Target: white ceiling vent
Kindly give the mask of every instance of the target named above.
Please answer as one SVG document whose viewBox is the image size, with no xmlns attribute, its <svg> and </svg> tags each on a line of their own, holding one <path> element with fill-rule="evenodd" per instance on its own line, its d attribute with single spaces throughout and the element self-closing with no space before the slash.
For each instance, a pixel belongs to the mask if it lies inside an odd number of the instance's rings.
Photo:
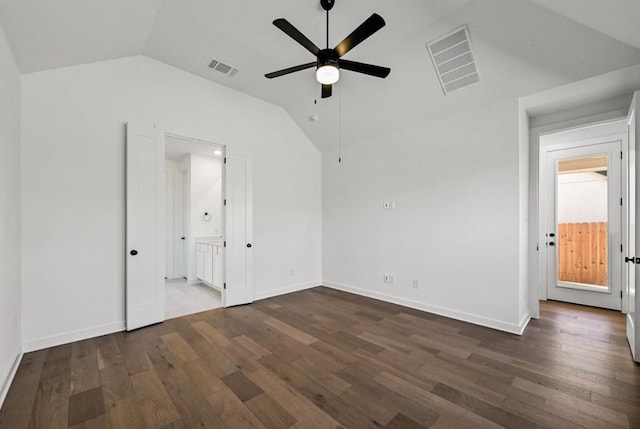
<svg viewBox="0 0 640 429">
<path fill-rule="evenodd" d="M 475 63 L 468 30 L 467 26 L 466 25 L 426 45 L 440 82 L 445 95 L 453 91 L 480 81 L 480 77 Z"/>
<path fill-rule="evenodd" d="M 223 74 L 230 76 L 228 77 L 233 77 L 238 71 L 239 70 L 227 64 L 221 62 L 215 59 L 212 59 L 208 65 L 208 67 Z"/>
</svg>

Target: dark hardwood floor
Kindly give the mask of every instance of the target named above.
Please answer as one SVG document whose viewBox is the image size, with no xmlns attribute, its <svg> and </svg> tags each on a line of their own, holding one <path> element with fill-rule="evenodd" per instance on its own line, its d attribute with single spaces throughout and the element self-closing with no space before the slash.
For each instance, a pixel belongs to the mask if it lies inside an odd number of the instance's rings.
<svg viewBox="0 0 640 429">
<path fill-rule="evenodd" d="M 0 413 L 1 428 L 334 428 L 482 428 L 486 427 L 533 428 L 640 428 L 640 367 L 633 363 L 624 333 L 624 318 L 620 313 L 550 302 L 541 303 L 541 319 L 532 321 L 522 337 L 324 288 L 317 288 L 229 309 L 220 309 L 172 320 L 133 332 L 109 335 L 26 354 Z"/>
</svg>

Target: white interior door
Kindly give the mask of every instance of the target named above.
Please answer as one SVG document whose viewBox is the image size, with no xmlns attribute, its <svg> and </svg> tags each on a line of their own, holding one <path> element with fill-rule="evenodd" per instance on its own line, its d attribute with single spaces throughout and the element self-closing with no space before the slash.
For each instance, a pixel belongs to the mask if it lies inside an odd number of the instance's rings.
<svg viewBox="0 0 640 429">
<path fill-rule="evenodd" d="M 165 184 L 165 156 L 164 135 L 156 129 L 141 127 L 128 122 L 126 130 L 126 330 L 131 330 L 163 321 L 165 313 L 164 278 L 163 274 L 165 262 L 164 256 L 165 242 L 164 214 L 166 209 L 164 204 Z"/>
<path fill-rule="evenodd" d="M 252 199 L 251 163 L 246 155 L 238 154 L 227 155 L 225 167 L 226 209 L 225 222 L 226 226 L 225 281 L 224 298 L 223 305 L 226 307 L 250 303 L 253 301 L 252 272 Z"/>
<path fill-rule="evenodd" d="M 628 243 L 628 255 L 636 255 L 636 242 L 640 242 L 640 229 L 636 229 L 636 214 L 640 212 L 640 197 L 637 193 L 640 188 L 640 175 L 636 175 L 636 166 L 640 161 L 640 151 L 637 150 L 638 144 L 637 140 L 640 135 L 637 115 L 640 108 L 640 92 L 635 92 L 628 116 L 629 166 L 628 173 L 628 196 L 629 200 L 628 209 L 629 226 Z M 638 276 L 638 271 L 640 267 L 638 263 L 633 264 L 629 263 L 627 267 L 627 287 L 628 307 L 626 329 L 628 341 L 635 361 L 640 363 L 640 332 L 638 328 L 640 303 L 640 294 L 638 294 L 635 280 Z M 640 262 L 634 257 L 634 262 Z"/>
<path fill-rule="evenodd" d="M 544 243 L 547 251 L 548 297 L 555 300 L 605 308 L 620 310 L 622 301 L 622 231 L 621 158 L 622 142 L 618 140 L 576 147 L 551 150 L 546 151 L 547 175 L 547 218 Z"/>
</svg>

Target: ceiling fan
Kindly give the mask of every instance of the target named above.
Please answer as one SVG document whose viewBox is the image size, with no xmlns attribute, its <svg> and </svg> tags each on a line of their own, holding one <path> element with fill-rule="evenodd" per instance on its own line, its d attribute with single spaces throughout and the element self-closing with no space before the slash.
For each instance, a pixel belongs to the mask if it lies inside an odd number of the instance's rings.
<svg viewBox="0 0 640 429">
<path fill-rule="evenodd" d="M 316 79 L 322 86 L 321 98 L 326 98 L 332 96 L 332 85 L 338 81 L 341 69 L 348 70 L 381 78 L 386 78 L 390 72 L 390 68 L 341 59 L 346 53 L 385 26 L 385 20 L 379 15 L 374 13 L 333 49 L 329 48 L 329 12 L 333 7 L 336 0 L 320 0 L 321 6 L 326 11 L 327 49 L 321 49 L 317 46 L 285 19 L 281 18 L 274 20 L 273 24 L 317 57 L 315 61 L 266 74 L 264 76 L 270 79 L 310 68 L 316 67 Z"/>
</svg>

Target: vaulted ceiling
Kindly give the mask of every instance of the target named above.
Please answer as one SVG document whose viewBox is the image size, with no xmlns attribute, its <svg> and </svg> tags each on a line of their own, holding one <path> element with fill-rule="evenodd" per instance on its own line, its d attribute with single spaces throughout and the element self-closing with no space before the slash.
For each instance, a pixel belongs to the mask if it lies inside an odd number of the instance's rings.
<svg viewBox="0 0 640 429">
<path fill-rule="evenodd" d="M 330 99 L 321 99 L 313 68 L 269 81 L 264 73 L 314 60 L 309 53 L 271 24 L 274 18 L 285 17 L 320 47 L 325 39 L 325 16 L 318 0 L 242 0 L 0 0 L 0 22 L 6 32 L 21 71 L 26 73 L 134 55 L 145 55 L 226 86 L 282 106 L 321 150 L 333 150 L 341 138 L 343 144 L 372 139 L 431 118 L 486 105 L 499 100 L 521 96 L 640 63 L 640 3 L 636 0 L 468 0 L 337 0 L 331 13 L 330 46 L 335 45 L 375 11 L 383 16 L 388 25 L 346 55 L 346 59 L 388 66 L 392 69 L 390 76 L 383 80 L 344 71 Z M 481 78 L 480 83 L 444 95 L 424 45 L 467 23 Z M 214 58 L 237 68 L 239 72 L 232 78 L 210 69 L 206 66 Z"/>
</svg>

